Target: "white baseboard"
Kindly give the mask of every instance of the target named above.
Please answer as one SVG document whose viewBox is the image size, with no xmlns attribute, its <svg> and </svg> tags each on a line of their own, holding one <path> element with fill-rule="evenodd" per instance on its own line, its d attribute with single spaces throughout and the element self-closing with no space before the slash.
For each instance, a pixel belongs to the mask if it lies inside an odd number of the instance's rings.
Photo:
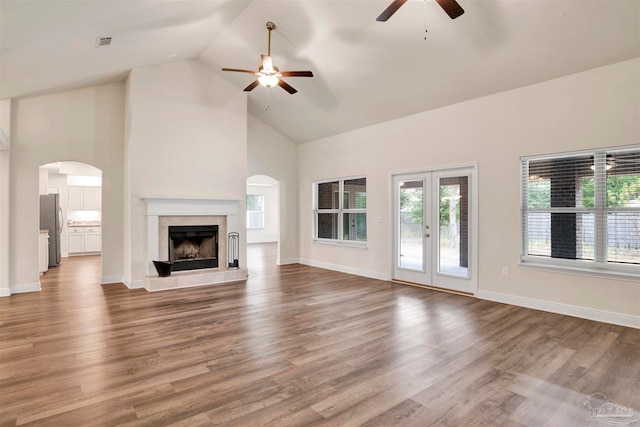
<svg viewBox="0 0 640 427">
<path fill-rule="evenodd" d="M 11 295 L 11 291 L 10 288 L 0 288 L 0 297 L 4 297 L 9 296 Z"/>
<path fill-rule="evenodd" d="M 101 279 L 100 283 L 102 284 L 123 283 L 124 283 L 124 279 L 123 276 L 112 275 L 110 276 L 102 276 Z"/>
<path fill-rule="evenodd" d="M 276 262 L 277 265 L 283 265 L 298 264 L 300 263 L 300 259 L 298 258 L 291 258 L 289 259 L 278 259 Z"/>
<path fill-rule="evenodd" d="M 135 289 L 144 288 L 145 286 L 145 280 L 136 280 L 128 282 L 129 281 L 122 280 L 122 284 L 123 283 L 130 289 Z"/>
<path fill-rule="evenodd" d="M 635 316 L 573 305 L 512 295 L 483 290 L 478 290 L 475 297 L 482 299 L 549 312 L 603 322 L 640 329 L 640 316 Z"/>
<path fill-rule="evenodd" d="M 14 285 L 10 285 L 10 290 L 11 294 L 25 293 L 32 292 L 37 292 L 41 291 L 41 286 L 39 282 L 35 283 L 29 284 Z"/>
<path fill-rule="evenodd" d="M 356 275 L 379 280 L 388 281 L 390 280 L 390 277 L 386 274 L 378 272 L 350 267 L 346 266 L 316 261 L 300 259 L 300 263 L 302 264 L 325 269 Z"/>
</svg>

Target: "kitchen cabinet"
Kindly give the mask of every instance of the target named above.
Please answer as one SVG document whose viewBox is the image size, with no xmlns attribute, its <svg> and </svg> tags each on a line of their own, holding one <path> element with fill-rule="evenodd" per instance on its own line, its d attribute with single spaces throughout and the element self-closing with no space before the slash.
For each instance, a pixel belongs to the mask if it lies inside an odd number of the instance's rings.
<svg viewBox="0 0 640 427">
<path fill-rule="evenodd" d="M 77 226 L 69 227 L 68 234 L 69 238 L 68 243 L 69 254 L 77 255 L 80 254 L 101 252 L 101 227 L 97 226 L 89 226 L 83 227 Z"/>
<path fill-rule="evenodd" d="M 91 187 L 69 186 L 68 189 L 68 210 L 101 210 L 101 187 Z"/>
</svg>

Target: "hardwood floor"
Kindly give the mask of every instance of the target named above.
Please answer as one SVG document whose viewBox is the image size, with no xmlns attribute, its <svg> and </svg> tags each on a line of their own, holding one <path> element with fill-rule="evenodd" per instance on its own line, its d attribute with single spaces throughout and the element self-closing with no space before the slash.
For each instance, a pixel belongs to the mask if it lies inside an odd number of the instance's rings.
<svg viewBox="0 0 640 427">
<path fill-rule="evenodd" d="M 336 425 L 402 426 L 587 426 L 593 409 L 605 402 L 597 392 L 637 412 L 640 407 L 640 330 L 568 317 L 298 265 L 276 266 L 273 245 L 249 246 L 250 276 L 247 282 L 152 293 L 140 289 L 131 291 L 121 284 L 99 286 L 100 260 L 98 256 L 69 258 L 44 276 L 42 292 L 0 298 L 0 426 L 158 426 L 263 425 L 296 426 Z"/>
</svg>

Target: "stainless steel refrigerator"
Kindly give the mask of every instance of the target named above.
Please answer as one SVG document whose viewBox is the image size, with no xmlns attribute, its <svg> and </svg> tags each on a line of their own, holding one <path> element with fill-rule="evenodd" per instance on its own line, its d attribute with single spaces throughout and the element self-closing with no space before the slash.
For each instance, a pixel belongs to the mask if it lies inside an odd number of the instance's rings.
<svg viewBox="0 0 640 427">
<path fill-rule="evenodd" d="M 49 235 L 49 258 L 48 267 L 55 267 L 59 266 L 61 257 L 61 248 L 60 243 L 63 224 L 63 214 L 60 206 L 58 194 L 40 195 L 40 229 L 48 229 Z"/>
</svg>

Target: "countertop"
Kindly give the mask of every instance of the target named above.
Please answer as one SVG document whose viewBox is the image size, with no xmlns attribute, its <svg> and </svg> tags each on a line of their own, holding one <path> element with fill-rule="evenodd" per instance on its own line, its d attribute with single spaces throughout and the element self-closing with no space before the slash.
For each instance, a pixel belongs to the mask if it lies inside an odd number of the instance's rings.
<svg viewBox="0 0 640 427">
<path fill-rule="evenodd" d="M 99 227 L 101 226 L 101 222 L 99 221 L 69 221 L 68 223 L 68 227 Z"/>
</svg>

